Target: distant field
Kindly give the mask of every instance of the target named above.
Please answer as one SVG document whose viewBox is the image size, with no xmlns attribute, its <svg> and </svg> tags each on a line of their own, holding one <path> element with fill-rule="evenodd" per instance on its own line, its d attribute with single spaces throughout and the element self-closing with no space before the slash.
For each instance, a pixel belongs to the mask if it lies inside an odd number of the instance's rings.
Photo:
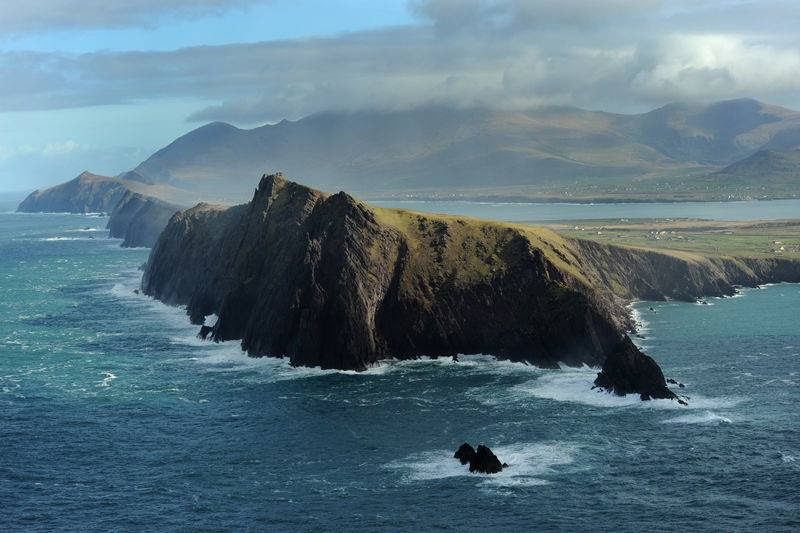
<svg viewBox="0 0 800 533">
<path fill-rule="evenodd" d="M 794 220 L 758 222 L 733 222 L 681 219 L 613 219 L 615 220 L 563 221 L 546 225 L 565 236 L 594 240 L 600 242 L 636 247 L 694 252 L 711 255 L 729 255 L 763 257 L 783 257 L 800 259 L 800 219 Z"/>
</svg>

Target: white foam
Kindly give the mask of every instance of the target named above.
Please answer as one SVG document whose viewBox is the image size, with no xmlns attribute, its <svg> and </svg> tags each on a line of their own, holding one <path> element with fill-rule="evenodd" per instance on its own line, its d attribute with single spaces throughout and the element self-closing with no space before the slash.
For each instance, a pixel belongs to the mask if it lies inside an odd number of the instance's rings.
<svg viewBox="0 0 800 533">
<path fill-rule="evenodd" d="M 97 240 L 92 238 L 84 237 L 71 237 L 58 236 L 54 237 L 49 237 L 36 239 L 41 242 L 50 242 L 71 241 L 86 241 Z"/>
<path fill-rule="evenodd" d="M 272 382 L 319 377 L 336 374 L 358 376 L 370 376 L 381 375 L 394 370 L 396 366 L 406 362 L 382 362 L 363 371 L 328 369 L 323 369 L 319 367 L 292 367 L 288 359 L 273 357 L 251 357 L 241 349 L 239 341 L 233 341 L 222 343 L 209 343 L 200 341 L 207 348 L 197 357 L 193 358 L 194 361 L 207 366 L 210 371 L 221 372 L 255 372 L 261 374 L 266 382 Z"/>
<path fill-rule="evenodd" d="M 620 396 L 598 389 L 591 390 L 598 371 L 599 370 L 587 367 L 549 371 L 537 379 L 513 387 L 512 392 L 517 399 L 526 399 L 533 397 L 565 402 L 585 404 L 595 407 L 625 408 L 666 409 L 721 409 L 733 407 L 742 401 L 738 398 L 708 398 L 692 395 L 688 401 L 689 406 L 684 406 L 673 400 L 664 399 L 643 401 L 635 394 Z"/>
<path fill-rule="evenodd" d="M 485 487 L 499 486 L 504 487 L 533 486 L 546 484 L 550 482 L 547 478 L 558 474 L 556 467 L 573 463 L 577 452 L 577 447 L 569 443 L 547 442 L 545 443 L 519 443 L 497 446 L 490 446 L 499 459 L 509 465 L 502 472 L 490 475 L 469 473 L 468 465 L 462 465 L 453 456 L 453 450 L 443 449 L 411 455 L 402 460 L 390 463 L 385 467 L 404 472 L 404 481 L 409 483 L 459 477 L 471 477 Z"/>
<path fill-rule="evenodd" d="M 97 386 L 102 387 L 110 387 L 112 381 L 119 377 L 111 372 L 107 371 L 103 372 L 104 378 L 99 382 L 98 382 Z"/>
<path fill-rule="evenodd" d="M 668 419 L 663 421 L 663 423 L 676 424 L 694 424 L 709 425 L 732 424 L 732 419 L 719 415 L 711 411 L 705 411 L 701 413 L 695 413 L 683 415 Z"/>
</svg>

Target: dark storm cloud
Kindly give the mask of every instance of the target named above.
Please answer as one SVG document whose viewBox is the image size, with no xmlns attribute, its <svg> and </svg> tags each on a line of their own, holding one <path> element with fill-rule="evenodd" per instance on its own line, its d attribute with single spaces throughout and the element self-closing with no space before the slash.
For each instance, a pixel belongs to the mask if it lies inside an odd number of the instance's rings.
<svg viewBox="0 0 800 533">
<path fill-rule="evenodd" d="M 212 15 L 253 4 L 257 0 L 0 0 L 0 33 L 18 34 L 32 32 L 67 29 L 101 29 L 143 26 L 148 27 L 156 23 L 161 16 L 177 16 L 188 18 Z"/>
<path fill-rule="evenodd" d="M 758 3 L 715 1 L 696 2 L 553 0 L 530 2 L 504 0 L 429 0 L 410 4 L 420 21 L 420 25 L 316 39 L 188 48 L 169 52 L 98 53 L 82 55 L 7 53 L 0 56 L 0 110 L 43 109 L 141 101 L 168 97 L 208 99 L 209 105 L 190 116 L 193 121 L 222 120 L 244 123 L 291 118 L 327 109 L 395 109 L 430 103 L 518 108 L 549 104 L 567 104 L 623 111 L 638 110 L 677 100 L 711 100 L 744 96 L 790 105 L 800 105 L 800 48 L 796 32 L 780 20 L 798 18 L 788 3 L 768 0 Z M 773 19 L 780 31 L 764 32 L 764 18 Z M 752 20 L 757 5 L 763 17 Z"/>
</svg>

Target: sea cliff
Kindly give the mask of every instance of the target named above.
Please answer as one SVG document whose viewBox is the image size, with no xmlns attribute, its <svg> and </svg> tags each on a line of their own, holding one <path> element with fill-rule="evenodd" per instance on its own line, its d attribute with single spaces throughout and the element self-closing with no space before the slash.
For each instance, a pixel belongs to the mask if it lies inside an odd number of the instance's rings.
<svg viewBox="0 0 800 533">
<path fill-rule="evenodd" d="M 645 357 L 625 337 L 632 324 L 626 305 L 633 298 L 680 298 L 732 294 L 736 284 L 749 285 L 767 281 L 800 279 L 800 267 L 792 263 L 752 263 L 731 258 L 715 260 L 614 247 L 566 238 L 542 228 L 372 207 L 344 193 L 329 195 L 286 180 L 280 174 L 263 177 L 250 203 L 231 208 L 202 204 L 173 216 L 152 251 L 142 281 L 143 292 L 170 304 L 185 305 L 192 320 L 200 325 L 208 314 L 219 316 L 209 335 L 216 340 L 240 339 L 249 355 L 288 357 L 293 365 L 361 370 L 381 359 L 483 353 L 548 367 L 562 364 L 601 366 L 613 352 Z"/>
</svg>

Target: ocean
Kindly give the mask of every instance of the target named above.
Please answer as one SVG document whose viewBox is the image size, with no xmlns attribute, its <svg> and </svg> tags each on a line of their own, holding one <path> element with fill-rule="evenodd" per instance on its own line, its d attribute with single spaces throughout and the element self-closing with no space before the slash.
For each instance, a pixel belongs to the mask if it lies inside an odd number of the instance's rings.
<svg viewBox="0 0 800 533">
<path fill-rule="evenodd" d="M 640 343 L 671 377 L 685 383 L 691 405 L 617 397 L 590 390 L 596 369 L 545 370 L 477 355 L 451 360 L 388 362 L 361 373 L 292 368 L 283 360 L 247 358 L 234 343 L 214 344 L 200 341 L 183 312 L 134 293 L 149 250 L 119 248 L 119 241 L 108 239 L 102 216 L 0 214 L 0 523 L 3 530 L 158 531 L 166 530 L 375 531 L 597 530 L 788 531 L 800 529 L 800 286 L 784 284 L 744 291 L 735 298 L 709 299 L 709 305 L 669 302 L 635 304 L 642 326 Z M 510 467 L 496 476 L 472 475 L 451 456 L 464 441 L 489 445 Z"/>
</svg>

